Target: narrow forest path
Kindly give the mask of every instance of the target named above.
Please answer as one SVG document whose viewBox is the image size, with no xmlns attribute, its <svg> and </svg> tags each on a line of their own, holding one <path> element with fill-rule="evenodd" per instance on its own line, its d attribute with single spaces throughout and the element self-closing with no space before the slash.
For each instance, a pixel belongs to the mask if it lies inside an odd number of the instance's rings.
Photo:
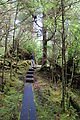
<svg viewBox="0 0 80 120">
<path fill-rule="evenodd" d="M 34 82 L 34 78 L 33 75 L 35 70 L 33 69 L 29 69 L 28 73 L 27 71 L 26 82 L 24 88 L 24 93 L 22 107 L 21 109 L 20 120 L 37 120 L 36 115 L 36 108 L 35 107 L 33 94 L 32 87 L 32 83 Z"/>
</svg>

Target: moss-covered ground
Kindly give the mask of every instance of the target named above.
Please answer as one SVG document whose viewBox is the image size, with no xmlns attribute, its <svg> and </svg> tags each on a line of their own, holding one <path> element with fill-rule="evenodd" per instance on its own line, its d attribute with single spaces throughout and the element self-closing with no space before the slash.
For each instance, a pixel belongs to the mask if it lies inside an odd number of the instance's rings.
<svg viewBox="0 0 80 120">
<path fill-rule="evenodd" d="M 10 79 L 10 69 L 6 69 L 9 68 L 7 61 L 5 66 L 6 70 L 5 68 L 4 80 L 4 92 L 1 92 L 1 79 L 0 82 L 0 120 L 20 120 L 20 114 L 22 102 L 23 94 L 24 82 L 26 73 L 28 69 L 29 65 L 29 61 L 25 60 L 20 60 L 18 63 L 18 69 L 16 74 L 16 69 L 15 67 L 12 71 L 12 79 Z M 0 79 L 2 75 L 2 70 L 0 70 Z M 13 65 L 15 65 L 15 62 L 13 62 Z"/>
<path fill-rule="evenodd" d="M 66 107 L 65 113 L 63 113 L 61 106 L 62 93 L 62 89 L 61 86 L 62 88 L 61 82 L 56 84 L 56 83 L 53 84 L 49 78 L 48 80 L 46 76 L 46 78 L 42 77 L 45 75 L 41 75 L 39 72 L 37 76 L 37 81 L 35 83 L 33 87 L 34 89 L 34 96 L 35 102 L 37 113 L 38 120 L 78 120 L 77 115 L 77 113 L 75 109 L 71 106 L 69 108 L 68 103 L 70 101 L 66 99 L 65 101 Z"/>
</svg>

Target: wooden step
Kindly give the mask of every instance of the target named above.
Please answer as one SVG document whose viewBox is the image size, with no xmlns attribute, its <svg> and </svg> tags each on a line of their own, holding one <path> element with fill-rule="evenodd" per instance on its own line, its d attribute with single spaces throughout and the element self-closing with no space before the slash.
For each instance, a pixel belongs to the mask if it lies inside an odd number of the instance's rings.
<svg viewBox="0 0 80 120">
<path fill-rule="evenodd" d="M 36 67 L 33 67 L 33 69 L 36 69 Z"/>
<path fill-rule="evenodd" d="M 31 83 L 35 82 L 34 81 L 34 78 L 26 78 L 26 82 Z"/>
<path fill-rule="evenodd" d="M 29 71 L 36 71 L 32 68 L 30 68 Z"/>
<path fill-rule="evenodd" d="M 33 74 L 27 74 L 26 77 L 29 78 L 33 78 L 34 77 Z"/>
<path fill-rule="evenodd" d="M 34 71 L 28 71 L 27 74 L 34 74 Z"/>
</svg>

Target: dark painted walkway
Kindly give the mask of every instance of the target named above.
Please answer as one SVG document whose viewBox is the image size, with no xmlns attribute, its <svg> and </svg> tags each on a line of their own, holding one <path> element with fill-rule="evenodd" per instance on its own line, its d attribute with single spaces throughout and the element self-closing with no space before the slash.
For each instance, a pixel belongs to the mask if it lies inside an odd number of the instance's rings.
<svg viewBox="0 0 80 120">
<path fill-rule="evenodd" d="M 21 110 L 20 119 L 21 120 L 37 120 L 36 115 L 36 110 L 34 102 L 33 94 L 32 87 L 32 83 L 25 83 L 24 92 L 23 101 Z"/>
</svg>

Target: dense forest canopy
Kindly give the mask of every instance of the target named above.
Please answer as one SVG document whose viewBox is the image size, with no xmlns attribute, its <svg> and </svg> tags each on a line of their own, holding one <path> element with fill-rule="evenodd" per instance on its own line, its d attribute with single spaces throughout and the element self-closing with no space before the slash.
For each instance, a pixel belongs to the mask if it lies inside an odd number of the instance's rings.
<svg viewBox="0 0 80 120">
<path fill-rule="evenodd" d="M 16 45 L 17 39 L 19 39 L 19 45 L 24 48 L 28 47 L 27 43 L 28 41 L 28 44 L 33 44 L 33 41 L 37 42 L 36 43 L 40 40 L 46 39 L 46 42 L 43 44 L 47 44 L 47 47 L 48 51 L 47 52 L 46 50 L 47 55 L 51 50 L 50 54 L 51 54 L 48 59 L 52 56 L 53 52 L 53 49 L 55 49 L 55 53 L 53 54 L 57 53 L 56 58 L 60 58 L 58 57 L 61 56 L 62 38 L 62 22 L 61 14 L 62 16 L 61 9 L 61 2 L 59 1 L 48 1 L 42 0 L 37 1 L 35 0 L 29 1 L 23 0 L 25 1 L 9 1 L 4 1 L 6 0 L 0 2 L 0 13 L 1 17 L 0 24 L 1 24 L 0 31 L 1 38 L 0 36 L 1 47 L 3 48 L 5 45 L 5 38 L 7 38 L 7 49 L 9 49 L 12 46 L 13 40 L 14 39 Z M 66 59 L 68 59 L 68 56 L 73 57 L 77 56 L 73 54 L 79 54 L 79 9 L 80 9 L 79 6 L 80 2 L 78 1 L 73 0 L 67 1 L 65 0 L 64 3 L 64 14 L 65 40 L 66 41 L 65 44 Z M 78 50 L 74 50 L 77 48 Z M 49 50 L 48 48 L 50 47 L 50 49 Z M 42 44 L 42 42 L 39 43 Z M 55 48 L 52 47 L 55 46 Z M 77 53 L 74 52 L 78 51 L 77 52 Z M 5 32 L 8 31 L 7 33 Z M 39 54 L 38 52 L 38 54 L 37 57 Z M 60 61 L 59 59 L 58 62 Z M 44 29 L 44 33 L 43 31 Z M 45 35 L 46 33 L 46 37 Z M 6 50 L 8 51 L 10 50 Z M 52 44 L 54 45 L 51 45 Z"/>
</svg>

